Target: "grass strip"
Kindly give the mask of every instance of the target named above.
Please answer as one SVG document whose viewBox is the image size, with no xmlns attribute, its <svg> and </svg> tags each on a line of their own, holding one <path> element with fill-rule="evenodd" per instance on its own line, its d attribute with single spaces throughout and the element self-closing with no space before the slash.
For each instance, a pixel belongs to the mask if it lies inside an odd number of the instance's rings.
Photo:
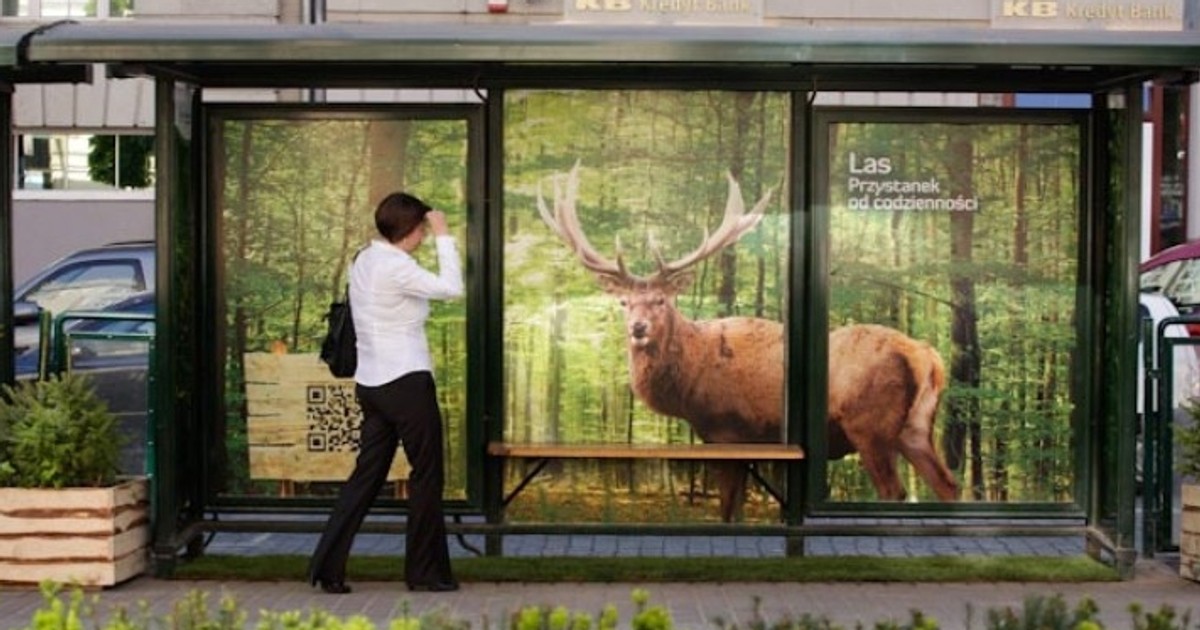
<svg viewBox="0 0 1200 630">
<path fill-rule="evenodd" d="M 1050 557 L 1028 556 L 939 556 L 902 558 L 825 556 L 793 558 L 688 558 L 494 557 L 460 558 L 452 561 L 456 577 L 463 582 L 890 582 L 1063 582 L 1114 581 L 1118 579 L 1115 569 L 1086 556 Z M 304 581 L 308 557 L 291 555 L 250 556 L 210 555 L 181 561 L 174 572 L 175 579 L 251 581 Z M 403 581 L 403 558 L 387 556 L 351 557 L 346 581 Z"/>
</svg>

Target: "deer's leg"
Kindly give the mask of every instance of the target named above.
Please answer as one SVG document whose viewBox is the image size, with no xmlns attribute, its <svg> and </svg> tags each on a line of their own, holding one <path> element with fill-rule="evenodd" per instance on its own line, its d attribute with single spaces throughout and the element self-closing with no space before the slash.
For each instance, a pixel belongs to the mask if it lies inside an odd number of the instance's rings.
<svg viewBox="0 0 1200 630">
<path fill-rule="evenodd" d="M 904 499 L 906 494 L 896 469 L 896 454 L 889 449 L 876 447 L 859 450 L 862 465 L 873 482 L 880 500 L 887 501 L 900 501 Z"/>
<path fill-rule="evenodd" d="M 960 492 L 957 481 L 950 470 L 936 452 L 932 434 L 925 432 L 914 432 L 907 430 L 901 436 L 900 445 L 901 453 L 914 467 L 917 472 L 929 485 L 941 501 L 956 501 Z"/>
<path fill-rule="evenodd" d="M 731 462 L 726 461 L 712 463 L 719 490 L 720 512 L 722 521 L 728 523 L 741 518 L 745 495 L 745 489 L 748 471 L 745 464 L 738 462 Z"/>
</svg>

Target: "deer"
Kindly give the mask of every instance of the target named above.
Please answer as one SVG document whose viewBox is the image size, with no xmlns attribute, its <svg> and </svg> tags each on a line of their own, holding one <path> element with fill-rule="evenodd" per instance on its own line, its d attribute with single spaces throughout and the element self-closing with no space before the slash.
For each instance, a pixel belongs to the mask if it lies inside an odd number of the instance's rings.
<svg viewBox="0 0 1200 630">
<path fill-rule="evenodd" d="M 553 210 L 548 209 L 539 184 L 537 207 L 543 221 L 623 308 L 631 389 L 640 401 L 657 413 L 685 420 L 702 441 L 712 443 L 780 443 L 784 417 L 785 351 L 783 323 L 755 317 L 725 317 L 703 321 L 689 320 L 676 306 L 676 297 L 694 281 L 696 265 L 732 245 L 761 222 L 773 191 L 768 189 L 748 213 L 738 181 L 727 172 L 729 191 L 721 224 L 710 233 L 706 230 L 700 246 L 676 260 L 667 261 L 654 243 L 650 245 L 658 268 L 648 276 L 630 273 L 617 244 L 615 261 L 594 249 L 582 230 L 576 208 L 580 162 L 566 174 L 555 174 Z M 856 452 L 881 501 L 902 501 L 907 496 L 897 470 L 898 455 L 905 457 L 941 501 L 958 500 L 958 482 L 937 452 L 933 433 L 936 413 L 946 382 L 943 360 L 934 348 L 895 329 L 875 324 L 853 324 L 834 329 L 829 337 L 827 440 L 829 460 L 838 460 Z M 724 462 L 715 469 L 721 520 L 730 522 L 739 515 L 744 501 L 748 468 L 739 462 Z"/>
</svg>

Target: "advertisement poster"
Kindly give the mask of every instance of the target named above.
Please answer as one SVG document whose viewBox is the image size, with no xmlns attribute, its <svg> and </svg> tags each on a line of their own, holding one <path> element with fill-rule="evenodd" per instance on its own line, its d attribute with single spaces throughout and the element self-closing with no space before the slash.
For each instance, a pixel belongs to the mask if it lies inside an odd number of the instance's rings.
<svg viewBox="0 0 1200 630">
<path fill-rule="evenodd" d="M 333 379 L 318 358 L 329 303 L 345 294 L 349 266 L 356 251 L 377 235 L 373 214 L 378 201 L 394 190 L 408 191 L 444 212 L 465 255 L 467 122 L 461 119 L 401 119 L 368 114 L 324 120 L 310 116 L 291 119 L 274 114 L 243 115 L 217 118 L 212 126 L 216 199 L 224 289 L 225 441 L 223 488 L 226 495 L 332 496 L 354 467 L 361 417 L 350 379 Z M 426 328 L 446 430 L 446 497 L 466 497 L 466 301 L 433 302 Z M 400 449 L 382 494 L 403 499 L 409 467 Z M 437 268 L 433 247 L 427 243 L 414 254 L 425 268 Z"/>
<path fill-rule="evenodd" d="M 789 230 L 787 178 L 790 103 L 787 94 L 746 92 L 598 91 L 514 91 L 506 94 L 504 257 L 504 440 L 519 443 L 683 444 L 707 442 L 783 442 L 786 370 L 784 336 Z M 572 462 L 541 476 L 506 509 L 510 519 L 674 521 L 717 519 L 717 473 L 701 463 L 649 460 L 630 463 Z M 751 484 L 745 513 L 778 519 L 778 504 Z"/>
<path fill-rule="evenodd" d="M 881 112 L 826 114 L 818 132 L 828 157 L 822 180 L 829 209 L 828 250 L 830 340 L 827 491 L 829 501 L 1010 502 L 1069 502 L 1074 499 L 1076 454 L 1071 364 L 1075 350 L 1081 192 L 1081 126 L 1071 120 L 1012 116 L 998 121 L 924 114 L 919 121 Z"/>
</svg>

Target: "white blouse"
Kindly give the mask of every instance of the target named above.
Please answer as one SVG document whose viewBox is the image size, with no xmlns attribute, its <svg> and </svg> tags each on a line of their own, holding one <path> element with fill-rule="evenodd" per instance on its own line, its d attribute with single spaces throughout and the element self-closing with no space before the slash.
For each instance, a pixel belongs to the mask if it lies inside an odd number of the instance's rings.
<svg viewBox="0 0 1200 630">
<path fill-rule="evenodd" d="M 355 259 L 350 274 L 350 300 L 357 339 L 358 362 L 355 377 L 356 382 L 365 386 L 380 386 L 413 372 L 434 370 L 425 333 L 425 323 L 429 313 L 429 299 L 461 298 L 464 290 L 460 263 L 453 236 L 437 236 L 435 240 L 438 259 L 438 271 L 436 275 L 420 267 L 412 256 L 400 248 L 381 240 L 374 240 Z"/>
</svg>

